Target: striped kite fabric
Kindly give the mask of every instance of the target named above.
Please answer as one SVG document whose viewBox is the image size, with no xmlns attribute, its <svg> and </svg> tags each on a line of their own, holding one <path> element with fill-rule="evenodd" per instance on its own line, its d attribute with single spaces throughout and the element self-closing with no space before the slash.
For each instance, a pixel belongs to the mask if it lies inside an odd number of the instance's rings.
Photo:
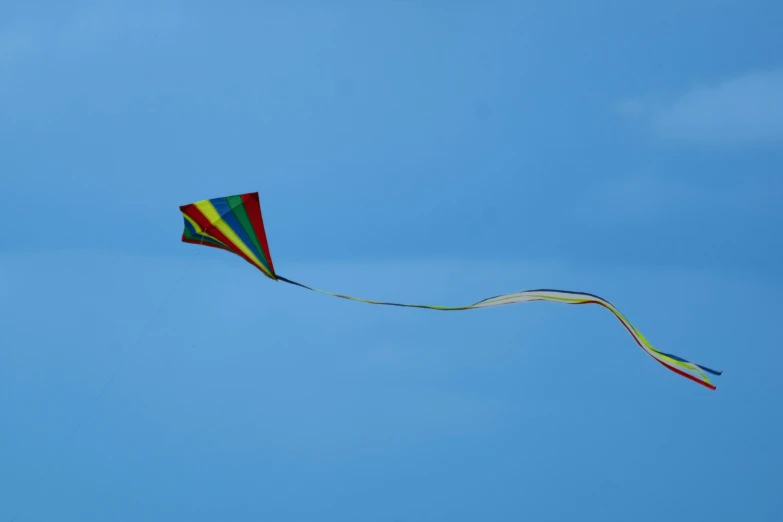
<svg viewBox="0 0 783 522">
<path fill-rule="evenodd" d="M 183 242 L 220 248 L 240 256 L 263 272 L 268 277 L 276 279 L 274 268 L 269 250 L 265 232 L 258 192 L 200 201 L 179 207 L 186 221 L 182 237 Z"/>
<path fill-rule="evenodd" d="M 593 304 L 601 306 L 614 314 L 642 350 L 666 368 L 712 390 L 717 388 L 709 380 L 707 373 L 718 376 L 723 373 L 673 355 L 659 351 L 608 301 L 594 294 L 561 290 L 542 289 L 530 290 L 491 297 L 467 306 L 450 307 L 430 305 L 393 303 L 363 299 L 311 288 L 276 274 L 273 265 L 264 228 L 258 192 L 200 201 L 179 207 L 185 219 L 185 226 L 182 238 L 183 242 L 223 249 L 240 256 L 260 270 L 268 277 L 318 293 L 369 304 L 427 309 L 443 311 L 460 311 L 536 301 L 548 301 L 574 305 Z"/>
</svg>

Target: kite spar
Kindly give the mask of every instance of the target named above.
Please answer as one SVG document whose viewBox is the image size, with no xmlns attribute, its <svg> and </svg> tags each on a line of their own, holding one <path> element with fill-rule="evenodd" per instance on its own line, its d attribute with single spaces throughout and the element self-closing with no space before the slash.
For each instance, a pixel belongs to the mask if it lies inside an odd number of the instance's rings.
<svg viewBox="0 0 783 522">
<path fill-rule="evenodd" d="M 283 277 L 275 272 L 265 232 L 258 193 L 254 192 L 200 201 L 180 206 L 184 219 L 183 242 L 222 249 L 239 256 L 254 266 L 270 279 L 287 283 L 318 293 L 369 304 L 428 309 L 444 311 L 459 311 L 535 301 L 548 301 L 574 305 L 593 304 L 601 306 L 612 312 L 627 330 L 639 347 L 664 367 L 712 390 L 716 389 L 706 374 L 718 376 L 722 373 L 684 359 L 675 355 L 662 352 L 653 347 L 639 331 L 608 301 L 593 294 L 561 290 L 543 289 L 522 291 L 488 298 L 467 306 L 450 307 L 430 305 L 396 303 L 368 300 L 315 289 Z"/>
</svg>

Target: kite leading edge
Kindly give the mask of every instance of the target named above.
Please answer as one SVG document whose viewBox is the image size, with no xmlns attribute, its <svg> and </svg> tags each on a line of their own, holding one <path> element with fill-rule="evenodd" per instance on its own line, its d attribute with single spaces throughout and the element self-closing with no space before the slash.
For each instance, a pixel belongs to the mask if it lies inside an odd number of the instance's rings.
<svg viewBox="0 0 783 522">
<path fill-rule="evenodd" d="M 608 301 L 594 294 L 550 289 L 530 290 L 491 297 L 467 306 L 451 307 L 373 301 L 315 289 L 276 274 L 269 249 L 263 222 L 258 193 L 256 192 L 201 201 L 180 206 L 184 219 L 183 242 L 223 249 L 241 257 L 261 271 L 267 277 L 319 293 L 355 301 L 378 305 L 419 308 L 446 311 L 458 311 L 537 301 L 546 301 L 577 305 L 592 304 L 599 305 L 611 311 L 627 330 L 641 349 L 666 368 L 712 390 L 717 388 L 709 380 L 707 373 L 718 376 L 722 373 L 671 354 L 662 352 L 653 347 L 639 331 Z"/>
</svg>

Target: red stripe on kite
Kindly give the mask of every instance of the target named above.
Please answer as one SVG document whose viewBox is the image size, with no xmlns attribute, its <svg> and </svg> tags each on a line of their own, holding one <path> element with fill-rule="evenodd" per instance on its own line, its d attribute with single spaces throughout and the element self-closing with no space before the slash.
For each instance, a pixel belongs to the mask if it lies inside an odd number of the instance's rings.
<svg viewBox="0 0 783 522">
<path fill-rule="evenodd" d="M 232 252 L 238 255 L 255 267 L 263 272 L 260 267 L 245 254 L 216 227 L 212 225 L 208 219 L 203 214 L 193 203 L 189 205 L 184 205 L 180 207 L 181 212 L 191 218 L 201 227 L 203 231 L 214 237 L 224 244 L 233 248 Z"/>
<path fill-rule="evenodd" d="M 604 304 L 598 301 L 592 300 L 576 303 L 568 303 L 571 304 L 597 304 L 602 306 L 611 312 L 621 323 L 631 335 L 636 343 L 652 358 L 668 369 L 676 373 L 702 385 L 713 390 L 717 390 L 715 386 L 695 377 L 672 366 L 662 361 L 648 353 L 644 346 L 639 341 L 636 336 L 620 317 L 620 316 Z"/>
<path fill-rule="evenodd" d="M 247 213 L 265 256 L 268 262 L 270 271 L 274 276 L 275 272 L 273 262 L 269 249 L 263 221 L 258 192 L 240 195 L 245 206 Z"/>
</svg>

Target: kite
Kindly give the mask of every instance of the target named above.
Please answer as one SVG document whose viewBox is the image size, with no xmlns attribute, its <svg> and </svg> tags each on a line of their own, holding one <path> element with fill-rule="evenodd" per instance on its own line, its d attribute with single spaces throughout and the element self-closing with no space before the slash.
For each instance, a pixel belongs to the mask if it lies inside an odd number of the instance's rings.
<svg viewBox="0 0 783 522">
<path fill-rule="evenodd" d="M 258 193 L 254 192 L 200 201 L 180 206 L 184 219 L 183 242 L 225 250 L 241 257 L 271 279 L 323 294 L 369 304 L 448 311 L 459 311 L 537 301 L 545 301 L 576 305 L 593 304 L 601 306 L 612 312 L 629 333 L 640 348 L 664 367 L 712 390 L 716 389 L 706 374 L 719 376 L 723 373 L 684 359 L 675 355 L 659 351 L 608 301 L 594 294 L 561 290 L 543 289 L 529 290 L 487 298 L 470 305 L 453 307 L 415 304 L 405 304 L 368 300 L 315 289 L 288 279 L 276 273 L 267 241 Z"/>
</svg>

